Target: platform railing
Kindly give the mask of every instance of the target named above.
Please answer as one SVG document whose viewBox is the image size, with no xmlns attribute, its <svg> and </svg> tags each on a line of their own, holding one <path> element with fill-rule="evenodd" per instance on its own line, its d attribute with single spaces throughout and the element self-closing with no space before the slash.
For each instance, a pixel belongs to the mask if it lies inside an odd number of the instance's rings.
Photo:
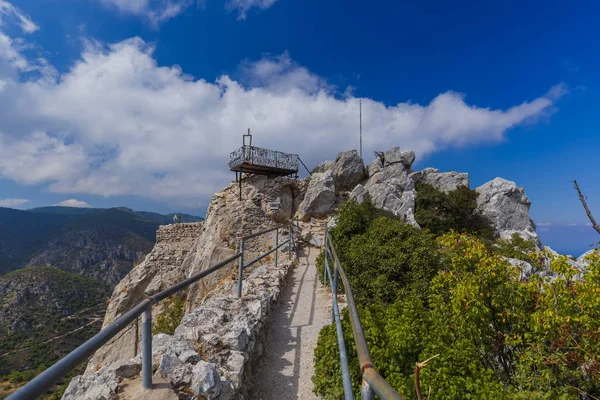
<svg viewBox="0 0 600 400">
<path fill-rule="evenodd" d="M 325 226 L 324 255 L 324 283 L 328 277 L 332 291 L 332 318 L 336 325 L 338 344 L 342 374 L 345 400 L 354 400 L 347 356 L 337 298 L 339 277 L 341 277 L 348 307 L 354 339 L 358 355 L 362 380 L 361 395 L 361 400 L 373 400 L 375 392 L 382 400 L 402 400 L 401 396 L 395 391 L 375 369 L 369 352 L 348 278 L 339 260 L 333 243 L 326 227 Z M 330 261 L 333 267 L 333 277 L 330 268 Z"/>
<path fill-rule="evenodd" d="M 294 237 L 294 225 L 290 224 L 287 228 L 289 238 L 283 242 L 279 243 L 279 230 L 287 229 L 282 226 L 268 229 L 242 237 L 240 241 L 239 251 L 232 256 L 213 265 L 201 272 L 143 300 L 115 321 L 22 387 L 9 396 L 6 400 L 30 400 L 42 395 L 58 381 L 80 364 L 88 359 L 91 355 L 134 321 L 141 315 L 142 319 L 142 385 L 144 389 L 152 389 L 152 306 L 222 268 L 239 258 L 239 270 L 237 295 L 241 298 L 242 294 L 243 271 L 275 251 L 275 265 L 278 266 L 279 249 L 288 244 L 288 257 L 292 259 L 292 247 L 294 248 L 296 260 L 298 256 L 298 251 Z M 244 264 L 244 243 L 248 240 L 275 231 L 275 248 Z"/>
<path fill-rule="evenodd" d="M 244 145 L 230 154 L 229 168 L 235 168 L 245 163 L 267 167 L 298 171 L 299 165 L 299 157 L 297 154 L 293 154 L 267 149 L 246 145 Z"/>
</svg>

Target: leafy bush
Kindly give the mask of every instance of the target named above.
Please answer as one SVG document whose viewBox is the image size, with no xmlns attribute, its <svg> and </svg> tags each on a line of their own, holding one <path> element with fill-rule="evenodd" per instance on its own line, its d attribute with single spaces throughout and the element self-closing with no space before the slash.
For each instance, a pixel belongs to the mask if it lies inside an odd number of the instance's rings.
<svg viewBox="0 0 600 400">
<path fill-rule="evenodd" d="M 523 238 L 518 234 L 514 233 L 510 240 L 502 239 L 497 240 L 492 250 L 505 257 L 526 261 L 536 266 L 540 266 L 543 260 L 536 252 L 536 243 L 532 240 L 527 240 Z"/>
<path fill-rule="evenodd" d="M 397 297 L 409 295 L 423 295 L 427 292 L 428 283 L 441 267 L 441 260 L 434 237 L 429 233 L 411 226 L 400 220 L 382 216 L 368 201 L 360 204 L 351 201 L 344 204 L 340 209 L 337 216 L 337 224 L 331 233 L 341 262 L 349 278 L 356 300 L 360 303 L 374 302 L 393 303 Z"/>
<path fill-rule="evenodd" d="M 456 233 L 451 233 L 438 238 L 442 256 L 447 262 L 432 280 L 426 297 L 400 295 L 392 305 L 364 301 L 360 308 L 360 317 L 375 367 L 389 383 L 408 399 L 415 399 L 413 370 L 415 363 L 437 354 L 441 355 L 421 371 L 421 388 L 435 399 L 496 398 L 535 399 L 596 398 L 600 396 L 600 364 L 596 356 L 600 353 L 600 257 L 593 258 L 584 280 L 575 279 L 578 270 L 570 266 L 566 257 L 556 257 L 549 267 L 559 276 L 551 282 L 535 275 L 529 280 L 521 282 L 518 268 L 511 265 L 479 239 Z M 322 330 L 315 354 L 315 391 L 326 399 L 340 399 L 341 381 L 334 327 Z M 343 323 L 355 394 L 359 393 L 358 365 L 347 315 Z"/>
<path fill-rule="evenodd" d="M 416 186 L 417 193 L 415 207 L 415 219 L 421 227 L 429 230 L 437 236 L 452 231 L 467 233 L 491 240 L 494 235 L 494 229 L 488 219 L 476 210 L 478 193 L 465 186 L 460 186 L 456 190 L 445 193 L 426 183 L 418 182 Z"/>
</svg>

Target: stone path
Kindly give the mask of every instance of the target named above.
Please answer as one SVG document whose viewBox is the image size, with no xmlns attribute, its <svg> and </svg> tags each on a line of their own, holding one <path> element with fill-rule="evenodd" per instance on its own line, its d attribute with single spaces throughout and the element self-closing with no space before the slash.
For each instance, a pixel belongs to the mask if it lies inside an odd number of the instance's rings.
<svg viewBox="0 0 600 400">
<path fill-rule="evenodd" d="M 315 260 L 319 252 L 318 249 L 308 247 L 303 249 L 300 255 L 300 263 L 290 275 L 281 298 L 281 302 L 268 330 L 266 344 L 261 358 L 254 369 L 254 388 L 250 398 L 258 400 L 318 399 L 312 391 L 313 357 L 320 329 L 331 322 L 331 301 L 327 291 L 318 281 Z"/>
</svg>

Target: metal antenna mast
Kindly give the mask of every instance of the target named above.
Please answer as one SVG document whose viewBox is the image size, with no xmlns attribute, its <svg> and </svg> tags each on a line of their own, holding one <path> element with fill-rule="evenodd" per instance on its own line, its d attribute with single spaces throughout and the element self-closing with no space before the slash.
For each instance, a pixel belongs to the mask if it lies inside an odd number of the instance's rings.
<svg viewBox="0 0 600 400">
<path fill-rule="evenodd" d="M 362 158 L 362 100 L 359 100 L 359 116 L 360 126 L 359 130 L 360 140 L 360 155 Z"/>
</svg>

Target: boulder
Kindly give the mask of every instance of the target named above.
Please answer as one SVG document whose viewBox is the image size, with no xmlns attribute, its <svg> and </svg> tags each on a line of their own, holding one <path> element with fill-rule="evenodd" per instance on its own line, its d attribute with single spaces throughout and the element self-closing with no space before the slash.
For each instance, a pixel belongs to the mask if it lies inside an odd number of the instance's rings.
<svg viewBox="0 0 600 400">
<path fill-rule="evenodd" d="M 113 400 L 118 398 L 117 394 L 118 380 L 115 370 L 103 369 L 100 371 L 74 377 L 69 384 L 62 397 L 62 400 Z"/>
<path fill-rule="evenodd" d="M 476 190 L 479 194 L 477 201 L 479 211 L 491 221 L 501 238 L 510 239 L 515 232 L 527 240 L 534 240 L 539 248 L 541 248 L 541 242 L 536 232 L 536 228 L 534 223 L 529 216 L 529 210 L 531 202 L 526 195 L 523 188 L 517 186 L 515 182 L 508 181 L 502 178 L 495 178 L 495 179 L 480 186 Z"/>
<path fill-rule="evenodd" d="M 298 212 L 299 216 L 302 220 L 308 220 L 312 217 L 325 217 L 330 213 L 336 201 L 335 190 L 335 175 L 331 170 L 324 173 L 315 173 L 311 175 L 307 191 L 303 201 L 300 203 Z"/>
<path fill-rule="evenodd" d="M 332 165 L 331 164 L 330 169 L 333 173 L 335 181 L 335 190 L 337 193 L 345 191 L 350 191 L 358 184 L 365 180 L 366 174 L 364 163 L 362 158 L 356 150 L 352 150 L 339 153 Z"/>
<path fill-rule="evenodd" d="M 589 256 L 593 255 L 591 254 L 596 254 L 599 258 L 600 256 L 600 248 L 596 248 L 598 249 L 593 249 L 588 251 L 583 254 L 578 258 L 577 259 L 577 263 L 587 268 L 590 264 Z"/>
<path fill-rule="evenodd" d="M 416 183 L 421 182 L 431 185 L 437 189 L 447 193 L 456 189 L 461 186 L 469 187 L 469 177 L 467 173 L 459 173 L 454 171 L 446 172 L 439 172 L 439 170 L 434 168 L 427 168 L 420 171 L 412 173 L 408 176 Z"/>
<path fill-rule="evenodd" d="M 404 171 L 412 172 L 411 167 L 415 160 L 415 153 L 412 151 L 402 151 L 400 147 L 396 146 L 388 150 L 384 153 L 384 164 L 382 165 L 381 159 L 377 158 L 372 162 L 371 162 L 367 168 L 367 174 L 370 179 L 375 173 L 385 170 L 387 171 L 389 175 L 397 175 L 399 172 Z"/>
<path fill-rule="evenodd" d="M 219 373 L 218 373 L 214 364 L 201 361 L 192 368 L 192 377 L 190 389 L 194 394 L 202 398 L 213 399 L 218 397 L 222 389 L 222 385 Z"/>
</svg>

